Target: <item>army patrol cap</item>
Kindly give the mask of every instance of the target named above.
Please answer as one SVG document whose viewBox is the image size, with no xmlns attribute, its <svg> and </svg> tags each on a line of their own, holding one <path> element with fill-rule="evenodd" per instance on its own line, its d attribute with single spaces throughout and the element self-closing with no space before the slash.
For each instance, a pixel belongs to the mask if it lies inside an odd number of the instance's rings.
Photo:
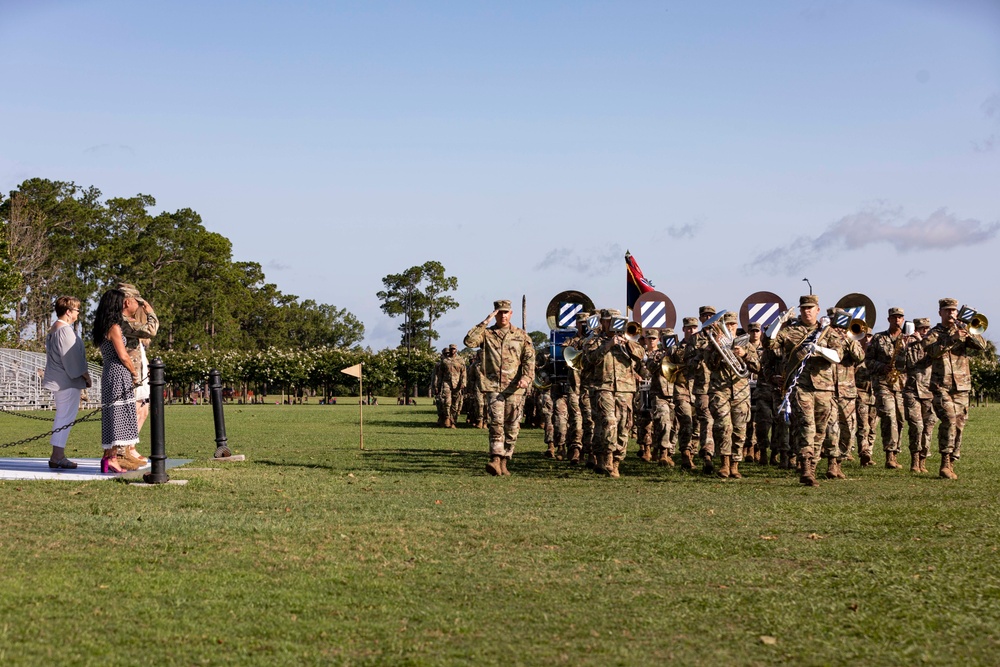
<svg viewBox="0 0 1000 667">
<path fill-rule="evenodd" d="M 141 300 L 140 294 L 137 288 L 133 285 L 128 283 L 121 282 L 117 284 L 116 288 L 124 292 L 126 297 Z"/>
<path fill-rule="evenodd" d="M 621 314 L 620 310 L 616 309 L 601 309 L 600 314 L 600 319 L 605 320 L 609 319 L 620 318 Z"/>
<path fill-rule="evenodd" d="M 799 307 L 807 307 L 811 306 L 818 307 L 819 303 L 818 295 L 811 294 L 807 295 L 800 296 L 799 301 Z"/>
<path fill-rule="evenodd" d="M 448 349 L 451 350 L 457 350 L 457 345 L 455 344 L 450 344 Z"/>
<path fill-rule="evenodd" d="M 585 311 L 582 311 L 576 314 L 576 323 L 587 323 L 588 320 L 591 314 Z"/>
<path fill-rule="evenodd" d="M 748 331 L 761 331 L 762 329 L 761 324 L 758 322 L 751 322 L 748 326 Z"/>
<path fill-rule="evenodd" d="M 738 323 L 738 315 L 733 311 L 727 311 L 723 316 L 723 322 L 727 324 L 733 324 Z"/>
<path fill-rule="evenodd" d="M 493 302 L 494 310 L 499 311 L 511 311 L 511 300 L 498 300 Z"/>
<path fill-rule="evenodd" d="M 673 328 L 668 328 L 667 328 L 660 330 L 660 334 L 664 337 L 676 336 L 676 334 Z"/>
<path fill-rule="evenodd" d="M 699 317 L 706 315 L 715 315 L 717 311 L 714 306 L 707 305 L 699 307 Z"/>
<path fill-rule="evenodd" d="M 916 318 L 913 320 L 914 328 L 917 329 L 926 328 L 930 328 L 931 323 L 929 318 Z"/>
<path fill-rule="evenodd" d="M 899 307 L 891 307 L 888 311 L 888 317 L 899 316 L 905 316 L 903 308 Z"/>
<path fill-rule="evenodd" d="M 653 328 L 647 328 L 642 331 L 642 337 L 649 339 L 658 339 L 660 334 L 660 330 Z"/>
<path fill-rule="evenodd" d="M 958 302 L 956 299 L 948 298 L 943 298 L 939 300 L 939 309 L 958 308 Z"/>
<path fill-rule="evenodd" d="M 695 317 L 685 317 L 682 324 L 684 328 L 689 327 L 700 327 L 700 321 Z"/>
</svg>

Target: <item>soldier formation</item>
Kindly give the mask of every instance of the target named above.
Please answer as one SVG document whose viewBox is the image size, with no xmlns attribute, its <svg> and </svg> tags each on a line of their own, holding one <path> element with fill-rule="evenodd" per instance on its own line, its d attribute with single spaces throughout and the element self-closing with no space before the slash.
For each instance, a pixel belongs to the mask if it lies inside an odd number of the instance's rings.
<svg viewBox="0 0 1000 667">
<path fill-rule="evenodd" d="M 818 487 L 817 466 L 825 459 L 827 479 L 846 479 L 841 462 L 854 459 L 852 451 L 856 446 L 861 466 L 873 466 L 874 431 L 880 427 L 886 469 L 902 468 L 899 458 L 904 423 L 909 429 L 910 472 L 925 473 L 935 426 L 938 422 L 939 477 L 955 480 L 971 387 L 968 353 L 987 348 L 983 337 L 958 320 L 958 301 L 949 298 L 939 300 L 939 323 L 932 328 L 930 318 L 914 319 L 912 333 L 904 332 L 904 309 L 889 308 L 889 329 L 873 335 L 841 309 L 830 308 L 822 318 L 818 296 L 810 294 L 799 299 L 797 318 L 792 308 L 764 332 L 756 322 L 739 331 L 736 313 L 701 306 L 698 318 L 685 317 L 680 338 L 672 329 L 618 330 L 622 314 L 614 308 L 576 315 L 576 333 L 562 343 L 560 364 L 547 353 L 536 354 L 528 333 L 510 324 L 510 301 L 495 301 L 493 313 L 466 334 L 465 345 L 479 349 L 466 370 L 454 346 L 445 350 L 435 375 L 441 426 L 456 426 L 462 391 L 468 387 L 469 424 L 489 430 L 489 474 L 507 476 L 527 398 L 534 418 L 544 429 L 547 456 L 618 479 L 630 438 L 635 436 L 641 461 L 738 479 L 743 461 L 797 470 L 800 484 Z"/>
</svg>

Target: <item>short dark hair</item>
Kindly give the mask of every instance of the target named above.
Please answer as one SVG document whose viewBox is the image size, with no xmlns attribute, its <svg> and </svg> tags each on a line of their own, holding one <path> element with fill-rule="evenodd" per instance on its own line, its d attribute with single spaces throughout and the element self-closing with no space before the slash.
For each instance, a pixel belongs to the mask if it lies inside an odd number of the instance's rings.
<svg viewBox="0 0 1000 667">
<path fill-rule="evenodd" d="M 75 309 L 79 309 L 81 304 L 80 300 L 75 297 L 69 296 L 61 296 L 55 300 L 54 307 L 57 317 L 61 317 L 66 314 L 69 310 Z"/>
</svg>

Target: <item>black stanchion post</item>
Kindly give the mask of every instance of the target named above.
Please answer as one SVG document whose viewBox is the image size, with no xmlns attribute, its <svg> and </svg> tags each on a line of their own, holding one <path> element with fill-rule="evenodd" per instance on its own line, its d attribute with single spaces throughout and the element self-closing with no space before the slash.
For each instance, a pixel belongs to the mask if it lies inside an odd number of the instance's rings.
<svg viewBox="0 0 1000 667">
<path fill-rule="evenodd" d="M 213 458 L 225 458 L 231 456 L 231 451 L 229 448 L 226 434 L 223 402 L 221 374 L 217 369 L 212 369 L 209 374 L 209 383 L 213 408 L 213 413 L 215 429 L 216 450 Z"/>
<path fill-rule="evenodd" d="M 166 465 L 164 419 L 164 400 L 163 395 L 165 383 L 165 366 L 160 358 L 154 358 L 149 364 L 150 410 L 151 456 L 150 454 L 151 471 L 143 475 L 144 481 L 149 484 L 163 484 L 168 482 L 169 478 L 166 473 Z"/>
</svg>

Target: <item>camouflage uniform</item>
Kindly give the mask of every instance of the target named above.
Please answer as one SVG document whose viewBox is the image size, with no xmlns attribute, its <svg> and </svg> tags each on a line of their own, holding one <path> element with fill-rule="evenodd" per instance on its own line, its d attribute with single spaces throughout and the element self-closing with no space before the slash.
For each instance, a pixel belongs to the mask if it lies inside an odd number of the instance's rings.
<svg viewBox="0 0 1000 667">
<path fill-rule="evenodd" d="M 703 330 L 696 333 L 696 343 L 688 348 L 685 362 L 688 377 L 693 379 L 692 397 L 699 436 L 699 455 L 710 459 L 714 454 L 714 450 L 712 416 L 710 406 L 709 386 L 711 381 L 711 372 L 705 362 L 702 354 L 707 342 L 706 334 Z M 699 316 L 713 315 L 717 312 L 711 306 L 702 306 L 699 312 Z"/>
<path fill-rule="evenodd" d="M 873 465 L 872 458 L 878 415 L 876 408 L 875 396 L 866 361 L 856 368 L 855 380 L 858 393 L 856 404 L 856 438 L 861 466 Z"/>
<path fill-rule="evenodd" d="M 467 374 L 465 362 L 457 353 L 455 346 L 450 346 L 448 353 L 438 365 L 438 370 L 436 377 L 438 384 L 436 394 L 444 412 L 444 427 L 449 428 L 456 428 L 462 403 L 463 396 L 467 383 Z"/>
<path fill-rule="evenodd" d="M 841 362 L 836 367 L 834 389 L 834 403 L 836 410 L 836 419 L 831 418 L 828 424 L 827 437 L 824 442 L 822 456 L 828 458 L 832 457 L 838 461 L 847 456 L 850 452 L 856 431 L 856 409 L 858 393 L 856 385 L 856 367 L 865 360 L 865 353 L 859 342 L 849 337 L 843 329 L 836 329 L 830 333 L 842 338 L 842 349 Z"/>
<path fill-rule="evenodd" d="M 874 386 L 876 405 L 881 423 L 882 444 L 887 458 L 886 467 L 899 467 L 894 460 L 900 449 L 899 438 L 904 412 L 902 392 L 905 373 L 905 348 L 914 338 L 899 331 L 894 337 L 886 330 L 875 335 L 868 346 L 866 354 L 869 377 Z M 892 308 L 889 312 L 891 317 L 896 314 L 902 314 L 902 309 Z"/>
<path fill-rule="evenodd" d="M 589 394 L 583 390 L 580 368 L 571 368 L 567 365 L 566 407 L 567 413 L 567 433 L 566 438 L 570 452 L 571 461 L 575 464 L 584 453 L 589 454 L 590 445 L 593 429 L 593 422 L 590 412 Z M 579 352 L 582 348 L 585 335 L 578 330 L 578 334 L 564 343 L 564 348 L 571 347 Z M 590 313 L 582 312 L 577 314 L 577 324 L 586 323 Z M 579 357 L 582 364 L 583 357 Z"/>
<path fill-rule="evenodd" d="M 927 472 L 923 462 L 929 455 L 934 428 L 937 422 L 933 406 L 933 394 L 930 388 L 930 383 L 932 368 L 931 358 L 926 355 L 922 340 L 915 340 L 906 347 L 906 380 L 903 392 L 905 414 L 908 427 L 909 450 L 912 458 L 910 471 L 919 472 Z M 929 326 L 929 320 L 919 319 L 913 321 L 916 327 Z"/>
<path fill-rule="evenodd" d="M 485 428 L 485 422 L 484 403 L 482 385 L 480 376 L 479 365 L 480 358 L 478 352 L 476 356 L 470 363 L 467 368 L 467 377 L 468 379 L 467 392 L 469 403 L 469 423 L 473 424 L 476 428 Z"/>
<path fill-rule="evenodd" d="M 942 476 L 954 478 L 952 465 L 960 456 L 962 434 L 968 417 L 969 395 L 971 388 L 971 377 L 968 355 L 971 350 L 987 350 L 987 344 L 981 335 L 966 333 L 965 337 L 955 328 L 938 323 L 921 343 L 932 362 L 930 388 L 934 395 L 933 401 L 934 409 L 941 422 L 939 430 L 939 451 L 942 456 Z M 940 309 L 957 308 L 957 301 L 953 299 L 941 299 L 939 303 Z"/>
<path fill-rule="evenodd" d="M 464 340 L 466 347 L 480 347 L 482 355 L 480 370 L 480 378 L 488 417 L 490 457 L 498 457 L 505 462 L 512 457 L 519 431 L 525 391 L 524 387 L 529 384 L 534 376 L 535 356 L 534 347 L 529 335 L 521 329 L 509 324 L 505 327 L 495 324 L 479 323 L 469 331 Z M 494 303 L 495 310 L 510 310 L 510 301 L 499 301 Z"/>
<path fill-rule="evenodd" d="M 685 365 L 688 351 L 694 344 L 694 338 L 683 338 L 672 353 L 671 361 L 679 366 L 679 372 L 673 386 L 673 394 L 674 412 L 677 425 L 676 446 L 682 457 L 682 463 L 685 468 L 690 467 L 692 457 L 691 448 L 693 436 L 694 412 L 694 407 L 692 394 L 693 380 Z M 691 320 L 697 322 L 696 318 L 685 318 L 684 324 L 688 327 Z"/>
<path fill-rule="evenodd" d="M 782 327 L 769 344 L 773 349 L 780 350 L 785 361 L 785 377 L 787 386 L 796 381 L 790 397 L 793 421 L 792 426 L 794 438 L 800 443 L 799 462 L 801 473 L 800 482 L 816 486 L 815 469 L 825 436 L 827 423 L 832 413 L 836 363 L 821 354 L 812 352 L 810 342 L 814 341 L 836 353 L 842 353 L 843 334 L 838 335 L 837 330 L 823 329 L 818 323 L 808 327 L 800 318 Z M 816 306 L 819 300 L 813 295 L 800 298 L 800 307 Z"/>
<path fill-rule="evenodd" d="M 678 346 L 675 345 L 658 351 L 647 359 L 646 363 L 651 382 L 650 393 L 653 402 L 652 411 L 652 422 L 653 428 L 652 441 L 656 448 L 654 454 L 661 465 L 674 466 L 672 459 L 678 440 L 675 404 L 676 381 L 687 382 L 683 375 L 675 376 L 674 381 L 669 380 L 662 375 L 662 363 L 664 359 L 678 367 L 683 360 L 682 353 L 679 353 Z M 667 330 L 666 335 L 673 336 L 673 331 Z"/>
<path fill-rule="evenodd" d="M 438 418 L 437 427 L 445 427 L 448 416 L 448 407 L 442 399 L 441 393 L 442 378 L 444 374 L 444 361 L 448 352 L 448 347 L 442 350 L 439 360 L 435 365 L 432 375 L 432 389 Z"/>
<path fill-rule="evenodd" d="M 700 336 L 696 345 L 701 346 L 702 356 L 711 373 L 710 386 L 710 408 L 713 421 L 713 435 L 723 462 L 719 475 L 739 477 L 738 466 L 729 467 L 742 461 L 746 435 L 746 427 L 750 417 L 750 387 L 748 377 L 739 377 L 708 338 L 712 333 L 704 329 L 706 335 Z M 749 372 L 759 372 L 760 366 L 756 350 L 747 346 L 742 360 Z M 731 311 L 724 316 L 723 323 L 736 322 L 736 314 Z"/>
<path fill-rule="evenodd" d="M 761 357 L 761 369 L 758 375 L 756 398 L 755 433 L 761 462 L 778 463 L 779 454 L 784 454 L 786 462 L 788 454 L 787 428 L 782 428 L 785 438 L 778 438 L 778 426 L 786 427 L 783 418 L 777 416 L 777 409 L 782 397 L 781 375 L 782 361 L 777 352 L 769 347 L 768 341 L 764 339 L 759 353 Z M 770 459 L 766 458 L 769 449 L 771 453 Z"/>
<path fill-rule="evenodd" d="M 633 420 L 633 401 L 644 353 L 641 346 L 612 332 L 603 332 L 599 337 L 599 343 L 587 351 L 588 363 L 593 369 L 596 403 L 592 405 L 595 413 L 601 415 L 595 421 L 596 430 L 594 447 L 602 451 L 604 459 L 604 469 L 613 476 L 617 476 L 617 466 L 625 457 Z M 602 321 L 617 317 L 619 311 L 608 309 L 601 312 Z"/>
</svg>

